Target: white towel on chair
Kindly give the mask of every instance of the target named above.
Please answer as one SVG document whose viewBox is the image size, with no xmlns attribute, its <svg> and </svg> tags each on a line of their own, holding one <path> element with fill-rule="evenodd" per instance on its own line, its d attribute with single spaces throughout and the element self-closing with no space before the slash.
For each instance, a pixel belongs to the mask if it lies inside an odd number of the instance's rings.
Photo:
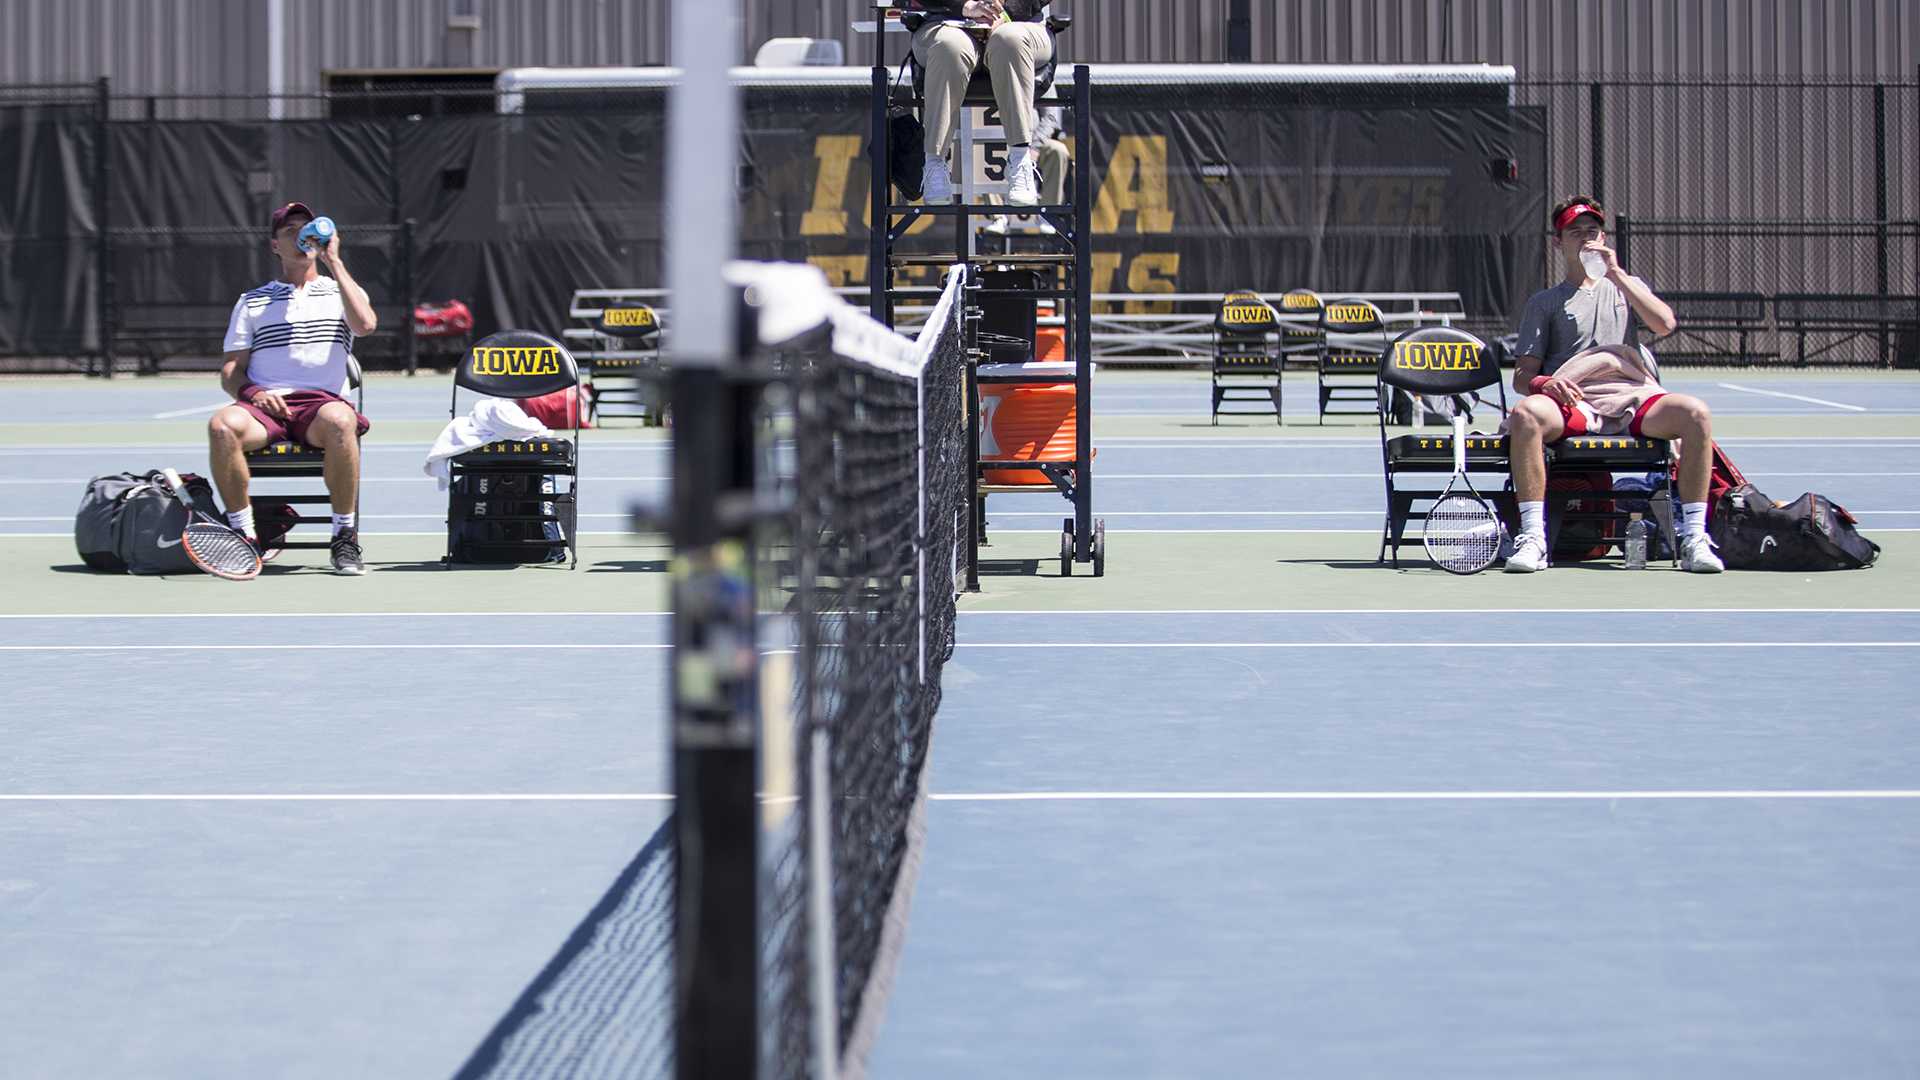
<svg viewBox="0 0 1920 1080">
<path fill-rule="evenodd" d="M 531 417 L 514 401 L 496 398 L 481 398 L 467 416 L 454 419 L 440 433 L 425 460 L 424 473 L 437 479 L 439 490 L 446 491 L 450 483 L 450 459 L 483 445 L 502 440 L 521 440 L 554 437 L 551 429 Z"/>
</svg>

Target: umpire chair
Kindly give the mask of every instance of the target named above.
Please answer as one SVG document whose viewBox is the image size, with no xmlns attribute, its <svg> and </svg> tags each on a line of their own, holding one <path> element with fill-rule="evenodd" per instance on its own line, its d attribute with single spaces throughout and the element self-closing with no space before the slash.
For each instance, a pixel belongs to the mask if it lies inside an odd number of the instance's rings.
<svg viewBox="0 0 1920 1080">
<path fill-rule="evenodd" d="M 466 559 L 464 528 L 479 521 L 508 527 L 515 532 L 537 528 L 543 536 L 490 538 L 482 545 L 489 550 L 536 552 L 553 549 L 552 531 L 557 530 L 569 556 L 569 570 L 578 566 L 577 508 L 578 456 L 583 408 L 573 408 L 572 438 L 504 440 L 481 445 L 449 459 L 448 545 L 442 562 L 449 567 Z M 459 389 L 489 397 L 524 400 L 579 386 L 579 368 L 572 354 L 554 338 L 531 331 L 505 329 L 476 343 L 456 367 L 450 416 L 457 415 Z"/>
</svg>

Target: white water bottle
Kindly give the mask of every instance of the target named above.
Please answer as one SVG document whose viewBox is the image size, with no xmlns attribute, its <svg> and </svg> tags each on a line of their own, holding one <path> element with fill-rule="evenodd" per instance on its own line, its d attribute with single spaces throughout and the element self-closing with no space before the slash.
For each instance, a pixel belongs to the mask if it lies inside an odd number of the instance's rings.
<svg viewBox="0 0 1920 1080">
<path fill-rule="evenodd" d="M 1599 253 L 1592 250 L 1583 250 L 1580 257 L 1584 270 L 1589 278 L 1596 281 L 1605 278 L 1607 271 L 1607 265 L 1605 260 Z"/>
<path fill-rule="evenodd" d="M 1639 512 L 1631 513 L 1625 536 L 1624 553 L 1625 568 L 1638 570 L 1647 568 L 1648 560 L 1649 539 L 1651 534 L 1651 527 Z"/>
</svg>

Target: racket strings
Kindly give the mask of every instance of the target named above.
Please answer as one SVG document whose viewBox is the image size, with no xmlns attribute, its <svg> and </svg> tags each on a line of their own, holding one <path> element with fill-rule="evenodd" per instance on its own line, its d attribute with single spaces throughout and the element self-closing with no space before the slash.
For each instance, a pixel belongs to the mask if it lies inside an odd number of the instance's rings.
<svg viewBox="0 0 1920 1080">
<path fill-rule="evenodd" d="M 1425 520 L 1425 543 L 1431 558 L 1444 569 L 1457 572 L 1482 570 L 1498 557 L 1501 539 L 1501 531 L 1496 514 L 1484 501 L 1465 495 L 1451 494 L 1434 503 Z"/>
<path fill-rule="evenodd" d="M 193 522 L 183 530 L 182 541 L 190 557 L 207 572 L 224 578 L 243 579 L 256 576 L 262 567 L 258 552 L 246 538 L 234 530 L 206 522 Z"/>
</svg>

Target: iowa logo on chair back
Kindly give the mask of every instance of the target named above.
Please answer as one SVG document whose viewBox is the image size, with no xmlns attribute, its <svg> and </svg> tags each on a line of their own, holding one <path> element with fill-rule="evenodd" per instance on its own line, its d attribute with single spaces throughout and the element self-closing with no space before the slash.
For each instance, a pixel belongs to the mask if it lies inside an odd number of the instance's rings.
<svg viewBox="0 0 1920 1080">
<path fill-rule="evenodd" d="M 1473 335 L 1448 327 L 1427 327 L 1411 331 L 1394 340 L 1385 351 L 1379 377 L 1384 382 L 1410 391 L 1426 394 L 1461 394 L 1499 382 L 1500 366 L 1496 357 L 1486 344 Z"/>
<path fill-rule="evenodd" d="M 651 307 L 644 304 L 622 304 L 605 308 L 597 321 L 597 329 L 604 336 L 626 340 L 638 340 L 650 338 L 658 334 L 661 328 L 657 314 Z"/>
<path fill-rule="evenodd" d="M 1224 297 L 1216 319 L 1216 329 L 1222 333 L 1232 335 L 1254 335 L 1270 333 L 1278 326 L 1277 313 L 1255 292 L 1242 290 L 1230 293 Z"/>
<path fill-rule="evenodd" d="M 1366 301 L 1334 301 L 1320 307 L 1321 325 L 1324 330 L 1342 333 L 1362 333 L 1380 331 L 1384 324 L 1382 313 L 1374 304 Z"/>
<path fill-rule="evenodd" d="M 456 371 L 456 383 L 462 387 L 491 395 L 520 398 L 537 396 L 575 385 L 578 381 L 578 370 L 574 357 L 560 343 L 544 335 L 529 331 L 507 330 L 489 336 L 472 347 Z"/>
</svg>

